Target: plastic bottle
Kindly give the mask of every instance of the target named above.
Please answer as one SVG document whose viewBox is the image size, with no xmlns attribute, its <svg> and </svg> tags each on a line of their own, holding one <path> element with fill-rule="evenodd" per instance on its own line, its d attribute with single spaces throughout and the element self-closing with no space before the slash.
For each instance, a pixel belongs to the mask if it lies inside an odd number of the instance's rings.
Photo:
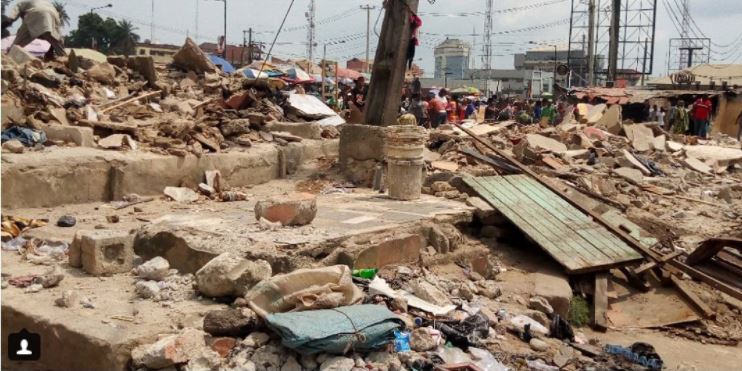
<svg viewBox="0 0 742 371">
<path fill-rule="evenodd" d="M 378 269 L 374 268 L 369 268 L 371 269 L 357 269 L 352 271 L 352 276 L 368 279 L 373 279 L 376 275 L 378 273 Z"/>
</svg>

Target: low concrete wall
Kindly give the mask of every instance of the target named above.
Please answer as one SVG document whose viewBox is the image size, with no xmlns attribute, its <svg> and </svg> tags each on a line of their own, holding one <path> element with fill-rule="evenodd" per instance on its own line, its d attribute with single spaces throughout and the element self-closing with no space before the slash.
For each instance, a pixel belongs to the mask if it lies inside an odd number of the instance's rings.
<svg viewBox="0 0 742 371">
<path fill-rule="evenodd" d="M 325 156 L 337 157 L 338 140 L 305 140 L 299 143 L 292 143 L 285 147 L 279 147 L 269 144 L 257 144 L 248 151 L 208 154 L 198 157 L 191 155 L 183 157 L 159 155 L 142 151 L 134 152 L 108 151 L 90 148 L 61 148 L 46 152 L 2 155 L 2 208 L 51 207 L 66 204 L 120 200 L 123 195 L 133 193 L 144 195 L 159 195 L 166 186 L 186 186 L 195 187 L 203 178 L 204 171 L 216 169 L 221 171 L 224 182 L 231 186 L 242 186 L 263 183 L 292 172 L 304 162 Z"/>
</svg>

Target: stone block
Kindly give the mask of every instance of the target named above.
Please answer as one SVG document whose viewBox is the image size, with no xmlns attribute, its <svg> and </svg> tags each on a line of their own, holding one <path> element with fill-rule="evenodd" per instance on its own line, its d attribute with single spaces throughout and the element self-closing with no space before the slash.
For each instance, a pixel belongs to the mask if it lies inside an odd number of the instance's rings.
<svg viewBox="0 0 742 371">
<path fill-rule="evenodd" d="M 372 268 L 380 268 L 392 264 L 414 263 L 418 261 L 423 244 L 422 238 L 418 235 L 414 234 L 407 234 L 387 239 L 364 249 L 358 253 L 349 265 L 355 269 Z"/>
<path fill-rule="evenodd" d="M 256 219 L 264 218 L 272 222 L 279 222 L 285 226 L 297 226 L 309 224 L 315 218 L 317 211 L 316 196 L 308 193 L 296 193 L 292 194 L 272 197 L 266 200 L 262 200 L 257 202 L 254 209 Z"/>
<path fill-rule="evenodd" d="M 81 231 L 76 235 L 77 245 L 79 248 L 79 261 L 81 266 L 87 273 L 98 276 L 129 272 L 133 267 L 134 250 L 133 247 L 134 235 L 124 231 L 102 230 L 97 230 L 93 231 Z M 70 264 L 74 266 L 77 262 L 76 252 L 71 252 L 77 248 L 71 248 L 70 257 Z"/>
<path fill-rule="evenodd" d="M 62 141 L 70 143 L 74 143 L 78 146 L 83 147 L 95 147 L 95 143 L 93 129 L 89 127 L 71 126 L 56 124 L 41 124 L 39 128 L 45 132 L 48 140 L 53 141 Z"/>
<path fill-rule="evenodd" d="M 19 65 L 22 65 L 26 63 L 35 59 L 37 59 L 23 48 L 17 45 L 13 45 L 10 49 L 7 54 L 7 58 L 8 58 Z"/>
</svg>

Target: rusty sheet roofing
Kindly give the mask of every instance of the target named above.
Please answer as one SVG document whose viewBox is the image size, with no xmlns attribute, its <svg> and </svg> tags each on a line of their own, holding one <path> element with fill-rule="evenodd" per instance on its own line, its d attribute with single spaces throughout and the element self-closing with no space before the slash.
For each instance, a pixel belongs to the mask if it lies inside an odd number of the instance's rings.
<svg viewBox="0 0 742 371">
<path fill-rule="evenodd" d="M 575 274 L 609 269 L 642 259 L 642 256 L 631 247 L 546 187 L 526 174 L 472 178 L 464 179 L 478 194 L 511 221 L 571 273 Z"/>
</svg>

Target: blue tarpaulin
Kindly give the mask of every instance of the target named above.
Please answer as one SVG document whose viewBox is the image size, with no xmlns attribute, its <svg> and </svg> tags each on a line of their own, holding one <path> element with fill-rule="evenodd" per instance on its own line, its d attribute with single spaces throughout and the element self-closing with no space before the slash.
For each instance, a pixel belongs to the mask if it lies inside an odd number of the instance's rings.
<svg viewBox="0 0 742 371">
<path fill-rule="evenodd" d="M 380 348 L 394 340 L 394 331 L 404 327 L 404 322 L 384 306 L 370 304 L 347 306 L 333 309 L 271 314 L 266 317 L 266 321 L 269 327 L 281 337 L 283 345 L 302 354 L 313 354 L 323 352 L 342 354 L 351 350 L 358 352 L 369 352 Z"/>
<path fill-rule="evenodd" d="M 211 54 L 208 55 L 208 56 L 212 63 L 213 63 L 221 68 L 223 72 L 227 73 L 231 73 L 235 71 L 236 69 L 229 62 L 222 58 L 218 56 Z"/>
</svg>

